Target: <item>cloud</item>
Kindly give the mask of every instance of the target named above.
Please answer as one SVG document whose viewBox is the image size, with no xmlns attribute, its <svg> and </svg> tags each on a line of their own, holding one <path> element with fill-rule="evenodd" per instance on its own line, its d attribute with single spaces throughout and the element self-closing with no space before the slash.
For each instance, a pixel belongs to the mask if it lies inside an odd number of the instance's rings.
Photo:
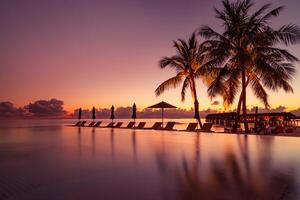
<svg viewBox="0 0 300 200">
<path fill-rule="evenodd" d="M 293 110 L 289 111 L 297 116 L 300 116 L 300 108 L 297 109 Z"/>
<path fill-rule="evenodd" d="M 37 117 L 61 117 L 65 115 L 66 113 L 66 112 L 63 107 L 64 102 L 53 98 L 54 99 L 46 100 L 39 100 L 29 104 L 25 106 L 25 109 L 27 109 L 30 115 L 30 116 Z"/>
<path fill-rule="evenodd" d="M 284 106 L 281 105 L 275 108 L 267 109 L 259 107 L 258 110 L 259 113 L 263 113 L 276 112 L 286 112 L 287 108 Z M 253 107 L 249 110 L 247 110 L 251 113 L 255 113 L 255 111 L 256 107 Z"/>
<path fill-rule="evenodd" d="M 4 119 L 11 118 L 21 118 L 25 116 L 25 110 L 22 108 L 20 108 L 14 107 L 13 103 L 7 101 L 5 102 L 0 102 L 0 118 Z"/>
<path fill-rule="evenodd" d="M 215 100 L 215 101 L 212 102 L 211 105 L 219 105 L 220 103 L 220 102 Z"/>
</svg>

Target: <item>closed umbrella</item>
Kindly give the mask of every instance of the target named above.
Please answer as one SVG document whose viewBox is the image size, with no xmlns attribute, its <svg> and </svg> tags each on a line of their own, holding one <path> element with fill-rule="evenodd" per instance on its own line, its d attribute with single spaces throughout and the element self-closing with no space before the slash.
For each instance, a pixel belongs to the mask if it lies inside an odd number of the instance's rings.
<svg viewBox="0 0 300 200">
<path fill-rule="evenodd" d="M 171 108 L 176 108 L 176 106 L 174 106 L 163 101 L 161 102 L 156 104 L 148 107 L 149 108 L 161 108 L 162 113 L 161 117 L 162 115 L 162 122 L 163 124 L 164 114 L 164 109 Z"/>
<path fill-rule="evenodd" d="M 79 108 L 78 115 L 78 119 L 80 122 L 82 113 L 82 108 Z"/>
<path fill-rule="evenodd" d="M 93 107 L 92 112 L 92 116 L 93 122 L 96 118 L 96 112 L 95 107 Z"/>
<path fill-rule="evenodd" d="M 132 117 L 130 118 L 134 119 L 134 123 L 135 122 L 136 116 L 136 105 L 134 102 L 132 109 Z"/>
<path fill-rule="evenodd" d="M 115 118 L 114 111 L 114 106 L 112 106 L 111 109 L 111 114 L 110 118 L 112 121 L 112 123 Z"/>
</svg>

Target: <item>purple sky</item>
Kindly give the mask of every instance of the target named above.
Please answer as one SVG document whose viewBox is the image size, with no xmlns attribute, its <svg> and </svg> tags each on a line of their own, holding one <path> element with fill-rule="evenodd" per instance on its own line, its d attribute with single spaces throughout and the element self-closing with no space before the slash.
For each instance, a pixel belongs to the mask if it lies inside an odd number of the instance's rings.
<svg viewBox="0 0 300 200">
<path fill-rule="evenodd" d="M 168 56 L 173 54 L 172 41 L 178 38 L 186 38 L 194 31 L 203 24 L 207 24 L 221 31 L 220 23 L 214 18 L 213 6 L 220 7 L 222 1 L 212 0 L 193 0 L 178 1 L 156 0 L 152 1 L 132 0 L 110 0 L 92 1 L 58 0 L 22 1 L 11 0 L 0 2 L 0 70 L 0 101 L 13 101 L 18 107 L 40 99 L 48 99 L 55 98 L 63 100 L 68 111 L 81 107 L 89 108 L 93 106 L 102 107 L 110 107 L 112 103 L 117 106 L 128 106 L 135 102 L 141 109 L 162 99 L 183 108 L 189 108 L 193 106 L 191 98 L 187 98 L 186 103 L 181 103 L 179 90 L 170 90 L 157 99 L 154 94 L 154 90 L 160 83 L 173 75 L 172 71 L 159 69 L 157 63 L 162 56 Z M 275 27 L 284 23 L 296 23 L 300 17 L 300 3 L 295 0 L 277 0 L 273 1 L 257 1 L 257 6 L 269 2 L 274 3 L 274 6 L 285 5 L 286 8 L 278 19 L 273 22 Z M 276 93 L 270 92 L 270 101 L 273 108 L 283 104 L 292 110 L 300 106 L 300 77 L 299 72 L 293 84 L 296 93 L 287 95 L 282 92 Z M 206 109 L 210 107 L 215 109 L 221 106 L 211 106 L 211 102 L 206 93 L 206 88 L 198 81 L 198 91 L 201 108 Z M 300 45 L 289 47 L 293 53 L 300 58 Z M 249 93 L 249 106 L 261 104 Z"/>
</svg>

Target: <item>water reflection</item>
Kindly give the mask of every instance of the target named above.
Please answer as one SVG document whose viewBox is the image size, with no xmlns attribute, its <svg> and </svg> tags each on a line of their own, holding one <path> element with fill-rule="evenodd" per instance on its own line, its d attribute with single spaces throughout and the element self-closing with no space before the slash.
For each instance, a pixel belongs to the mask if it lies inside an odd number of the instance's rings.
<svg viewBox="0 0 300 200">
<path fill-rule="evenodd" d="M 137 159 L 137 146 L 136 135 L 136 131 L 137 130 L 133 129 L 131 135 L 132 135 L 131 139 L 132 137 L 132 142 L 133 154 L 134 160 L 136 163 Z"/>
<path fill-rule="evenodd" d="M 1 132 L 0 148 L 1 161 L 0 170 L 0 197 L 6 187 L 10 186 L 11 194 L 17 194 L 16 199 L 40 199 L 41 195 L 45 199 L 170 199 L 174 200 L 183 199 L 299 199 L 299 164 L 298 155 L 300 143 L 300 139 L 284 137 L 271 137 L 213 134 L 194 134 L 171 132 L 148 131 L 127 129 L 100 129 L 69 127 L 59 129 L 41 130 L 44 134 L 38 134 L 40 128 L 32 129 L 28 128 L 14 129 L 13 131 Z M 14 189 L 21 178 L 21 187 L 26 186 L 23 193 Z M 41 187 L 33 190 L 32 185 Z"/>
<path fill-rule="evenodd" d="M 111 150 L 112 160 L 114 160 L 115 156 L 115 143 L 114 138 L 115 140 L 114 132 L 114 128 L 110 128 L 110 138 Z"/>
<path fill-rule="evenodd" d="M 95 150 L 96 146 L 95 133 L 95 129 L 93 126 L 92 131 L 92 138 L 91 136 L 92 142 L 92 156 L 95 157 Z"/>
<path fill-rule="evenodd" d="M 223 200 L 239 199 L 297 199 L 296 181 L 293 175 L 295 171 L 292 167 L 288 165 L 277 167 L 273 164 L 270 153 L 272 144 L 272 140 L 261 140 L 262 144 L 256 143 L 260 148 L 261 151 L 256 154 L 257 158 L 253 157 L 250 158 L 249 141 L 247 137 L 238 137 L 238 151 L 235 151 L 231 146 L 227 147 L 225 152 L 220 152 L 221 158 L 213 158 L 210 156 L 206 163 L 202 163 L 200 159 L 202 153 L 206 153 L 200 147 L 200 135 L 195 135 L 195 157 L 183 155 L 180 163 L 176 165 L 170 164 L 170 161 L 165 153 L 160 152 L 156 154 L 157 158 L 157 164 L 160 171 L 169 182 L 174 182 L 178 195 L 179 199 L 225 199 Z M 164 199 L 170 199 L 169 195 Z M 283 172 L 281 167 L 285 168 Z M 287 175 L 286 171 L 290 171 Z"/>
<path fill-rule="evenodd" d="M 78 154 L 80 158 L 82 154 L 82 143 L 81 134 L 82 136 L 81 131 L 81 127 L 78 127 L 77 130 L 78 145 L 78 152 L 79 150 Z"/>
</svg>

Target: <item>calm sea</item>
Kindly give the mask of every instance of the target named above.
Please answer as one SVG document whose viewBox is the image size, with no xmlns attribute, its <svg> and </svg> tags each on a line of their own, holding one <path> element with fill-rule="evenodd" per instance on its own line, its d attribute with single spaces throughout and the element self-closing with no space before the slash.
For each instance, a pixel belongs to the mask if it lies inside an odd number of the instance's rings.
<svg viewBox="0 0 300 200">
<path fill-rule="evenodd" d="M 94 199 L 114 200 L 121 199 L 147 199 L 151 200 L 162 199 L 250 199 L 300 199 L 300 161 L 299 157 L 300 147 L 300 138 L 293 137 L 267 136 L 247 136 L 231 134 L 192 133 L 186 132 L 166 131 L 71 127 L 64 124 L 73 124 L 76 120 L 19 120 L 15 121 L 0 121 L 0 199 Z M 175 128 L 181 129 L 185 128 L 190 119 L 174 120 L 181 123 Z M 151 119 L 152 123 L 160 119 Z"/>
</svg>

